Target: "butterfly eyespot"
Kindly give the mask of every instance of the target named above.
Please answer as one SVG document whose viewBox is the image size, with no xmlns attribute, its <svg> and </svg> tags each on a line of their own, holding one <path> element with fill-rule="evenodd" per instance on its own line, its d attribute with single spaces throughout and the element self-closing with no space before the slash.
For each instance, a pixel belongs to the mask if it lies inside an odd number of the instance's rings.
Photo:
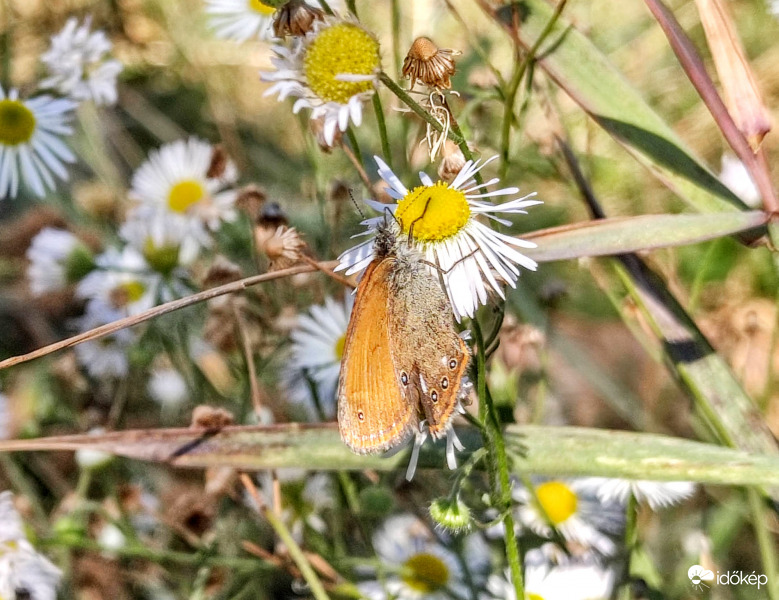
<svg viewBox="0 0 779 600">
<path fill-rule="evenodd" d="M 404 372 L 402 372 L 401 375 L 400 379 L 402 384 L 404 385 L 408 385 L 409 381 L 408 375 Z"/>
<path fill-rule="evenodd" d="M 448 389 L 449 385 L 449 381 L 447 377 L 443 377 L 441 381 L 441 386 L 444 390 Z"/>
<path fill-rule="evenodd" d="M 449 368 L 453 370 L 457 367 L 457 363 L 458 364 L 456 359 L 451 359 L 448 364 Z"/>
<path fill-rule="evenodd" d="M 432 402 L 436 403 L 438 400 L 438 395 L 436 391 L 434 390 L 433 390 L 430 395 Z"/>
<path fill-rule="evenodd" d="M 365 416 L 363 411 L 361 410 L 360 409 L 357 413 L 357 416 L 359 421 L 363 421 L 365 420 Z"/>
</svg>

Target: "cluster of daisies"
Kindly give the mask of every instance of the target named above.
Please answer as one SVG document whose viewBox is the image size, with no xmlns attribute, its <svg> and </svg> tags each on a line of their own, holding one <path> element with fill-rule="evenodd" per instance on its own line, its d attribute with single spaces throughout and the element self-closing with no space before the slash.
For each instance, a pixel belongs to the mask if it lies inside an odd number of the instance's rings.
<svg viewBox="0 0 779 600">
<path fill-rule="evenodd" d="M 90 19 L 80 23 L 72 17 L 60 32 L 51 38 L 50 47 L 40 58 L 41 69 L 46 73 L 30 95 L 22 95 L 17 88 L 4 89 L 0 84 L 0 199 L 17 197 L 23 183 L 36 196 L 43 197 L 48 190 L 55 190 L 55 179 L 68 180 L 67 165 L 76 161 L 76 157 L 65 140 L 73 133 L 72 121 L 76 110 L 82 102 L 92 102 L 98 105 L 115 104 L 117 97 L 116 81 L 122 67 L 121 63 L 109 57 L 112 45 L 103 31 L 91 31 Z"/>
<path fill-rule="evenodd" d="M 74 287 L 76 298 L 85 302 L 85 313 L 74 324 L 78 331 L 83 332 L 144 311 L 164 302 L 190 294 L 195 290 L 188 267 L 214 242 L 213 233 L 226 221 L 233 221 L 236 215 L 235 203 L 238 193 L 236 187 L 237 173 L 235 165 L 216 147 L 196 137 L 165 144 L 152 153 L 133 175 L 128 196 L 131 204 L 118 231 L 119 244 L 97 253 L 71 231 L 45 227 L 33 240 L 27 252 L 29 261 L 28 278 L 31 291 L 37 296 Z M 136 339 L 137 330 L 123 329 L 107 337 L 76 346 L 77 356 L 93 377 L 100 378 L 121 378 L 128 373 L 128 351 Z"/>
<path fill-rule="evenodd" d="M 664 483 L 596 478 L 535 481 L 531 490 L 516 482 L 513 495 L 518 534 L 523 536 L 525 584 L 526 595 L 536 600 L 605 600 L 611 597 L 622 576 L 625 556 L 622 552 L 626 509 L 630 496 L 656 510 L 679 502 L 694 494 L 694 484 L 683 482 Z M 497 527 L 490 528 L 483 534 L 478 531 L 469 532 L 468 508 L 434 510 L 430 512 L 439 528 L 433 530 L 417 516 L 402 514 L 390 517 L 373 536 L 373 545 L 384 567 L 383 576 L 372 578 L 368 571 L 359 585 L 361 593 L 371 600 L 427 598 L 436 599 L 473 597 L 476 592 L 480 600 L 516 600 L 515 588 L 508 574 L 495 573 L 489 543 L 490 538 L 502 536 Z M 448 533 L 460 529 L 456 538 Z"/>
</svg>

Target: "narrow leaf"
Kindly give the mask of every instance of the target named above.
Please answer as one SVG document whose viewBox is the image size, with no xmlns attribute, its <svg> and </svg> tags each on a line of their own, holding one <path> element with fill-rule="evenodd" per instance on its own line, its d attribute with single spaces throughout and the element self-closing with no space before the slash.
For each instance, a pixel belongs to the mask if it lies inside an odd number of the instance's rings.
<svg viewBox="0 0 779 600">
<path fill-rule="evenodd" d="M 513 468 L 520 472 L 557 476 L 581 476 L 594 475 L 667 481 L 686 480 L 714 484 L 779 486 L 779 456 L 767 456 L 663 435 L 572 427 L 512 426 L 506 427 L 506 441 L 513 458 Z M 341 441 L 334 424 L 301 425 L 235 426 L 216 431 L 185 429 L 140 430 L 91 435 L 64 436 L 26 440 L 0 440 L 0 452 L 23 451 L 94 449 L 135 459 L 195 468 L 226 466 L 247 470 L 293 467 L 321 470 L 352 470 L 373 469 L 385 471 L 405 468 L 408 457 L 407 450 L 388 458 L 354 455 Z M 425 444 L 420 455 L 419 467 L 442 469 L 445 464 L 445 443 Z M 463 459 L 482 445 L 477 430 L 468 428 L 457 431 L 467 449 L 458 456 Z"/>
<path fill-rule="evenodd" d="M 718 238 L 761 226 L 767 222 L 767 215 L 761 211 L 741 212 L 736 211 L 705 214 L 683 214 L 679 215 L 663 214 L 632 217 L 603 219 L 558 227 L 522 235 L 523 239 L 537 243 L 538 247 L 522 251 L 536 261 L 543 262 L 593 256 L 617 255 L 643 250 L 691 244 Z"/>
</svg>

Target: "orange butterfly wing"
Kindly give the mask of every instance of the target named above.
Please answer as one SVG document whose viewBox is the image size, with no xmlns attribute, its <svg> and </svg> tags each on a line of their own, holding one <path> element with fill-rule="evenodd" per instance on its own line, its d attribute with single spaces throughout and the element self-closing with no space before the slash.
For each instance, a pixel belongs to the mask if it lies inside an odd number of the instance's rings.
<svg viewBox="0 0 779 600">
<path fill-rule="evenodd" d="M 397 379 L 391 348 L 389 313 L 389 276 L 395 262 L 393 258 L 375 259 L 368 267 L 358 287 L 355 301 L 345 339 L 338 394 L 338 422 L 342 441 L 356 453 L 379 453 L 403 443 L 419 428 L 418 399 L 409 398 Z"/>
</svg>

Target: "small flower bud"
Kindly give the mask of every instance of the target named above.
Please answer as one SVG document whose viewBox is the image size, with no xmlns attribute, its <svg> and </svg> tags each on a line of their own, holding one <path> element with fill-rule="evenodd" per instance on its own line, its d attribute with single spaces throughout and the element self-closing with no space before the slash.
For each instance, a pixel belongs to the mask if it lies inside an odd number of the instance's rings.
<svg viewBox="0 0 779 600">
<path fill-rule="evenodd" d="M 470 529 L 471 525 L 471 518 L 470 509 L 457 497 L 453 500 L 446 498 L 440 498 L 433 501 L 430 506 L 429 511 L 432 519 L 440 526 L 444 529 L 454 533 L 464 532 Z"/>
<path fill-rule="evenodd" d="M 446 140 L 444 146 L 442 159 L 438 169 L 438 174 L 441 180 L 451 183 L 459 173 L 465 164 L 466 160 L 460 148 L 450 140 Z"/>
</svg>

